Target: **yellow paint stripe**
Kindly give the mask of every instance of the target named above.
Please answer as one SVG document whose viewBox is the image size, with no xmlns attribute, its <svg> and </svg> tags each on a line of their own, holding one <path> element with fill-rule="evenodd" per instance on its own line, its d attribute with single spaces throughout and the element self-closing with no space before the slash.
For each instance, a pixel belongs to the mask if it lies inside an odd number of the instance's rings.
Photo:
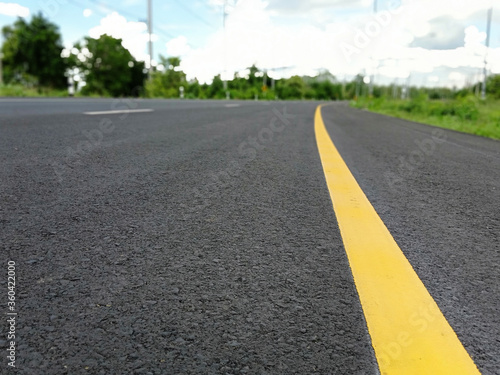
<svg viewBox="0 0 500 375">
<path fill-rule="evenodd" d="M 431 296 L 396 243 L 392 236 L 355 180 L 330 138 L 323 122 L 320 105 L 316 110 L 315 119 L 315 130 L 317 143 L 328 187 L 355 282 L 369 330 L 381 374 L 400 375 L 479 374 L 479 371 Z"/>
</svg>

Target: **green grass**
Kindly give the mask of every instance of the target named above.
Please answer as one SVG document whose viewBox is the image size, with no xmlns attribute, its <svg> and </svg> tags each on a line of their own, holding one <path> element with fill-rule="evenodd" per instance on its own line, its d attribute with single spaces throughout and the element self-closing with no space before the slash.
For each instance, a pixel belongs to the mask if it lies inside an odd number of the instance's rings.
<svg viewBox="0 0 500 375">
<path fill-rule="evenodd" d="M 67 90 L 58 90 L 47 88 L 28 88 L 21 85 L 0 85 L 0 97 L 64 97 L 68 96 Z"/>
<path fill-rule="evenodd" d="M 69 97 L 67 89 L 62 90 L 42 87 L 43 88 L 30 88 L 20 85 L 0 85 L 0 97 Z M 102 95 L 94 94 L 84 95 L 80 92 L 75 93 L 75 97 L 85 97 L 96 98 L 107 97 Z"/>
<path fill-rule="evenodd" d="M 396 100 L 381 98 L 370 99 L 362 98 L 351 103 L 352 106 L 391 116 L 445 128 L 495 139 L 500 139 L 500 100 L 492 100 L 482 101 L 472 97 L 453 100 L 430 100 L 424 97 L 421 97 L 409 100 Z"/>
</svg>

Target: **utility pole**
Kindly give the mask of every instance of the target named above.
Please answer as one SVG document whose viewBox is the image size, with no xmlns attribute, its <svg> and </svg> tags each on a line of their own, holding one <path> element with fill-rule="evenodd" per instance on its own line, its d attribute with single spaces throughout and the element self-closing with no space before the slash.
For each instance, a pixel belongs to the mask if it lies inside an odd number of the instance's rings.
<svg viewBox="0 0 500 375">
<path fill-rule="evenodd" d="M 481 81 L 481 69 L 479 69 L 479 72 L 477 74 L 477 79 L 474 76 L 474 83 L 476 80 L 479 82 L 476 84 L 475 85 L 475 96 L 479 98 L 480 94 L 480 88 L 479 81 Z"/>
<path fill-rule="evenodd" d="M 410 87 L 411 77 L 411 73 L 410 73 L 407 78 L 405 85 L 403 88 L 402 97 L 402 99 L 406 99 L 410 98 L 410 93 L 411 85 Z"/>
<path fill-rule="evenodd" d="M 2 62 L 3 58 L 3 55 L 0 49 L 0 85 L 3 85 L 3 66 Z M 1 44 L 0 47 L 1 49 Z"/>
<path fill-rule="evenodd" d="M 152 69 L 153 69 L 152 65 L 153 55 L 152 32 L 152 0 L 148 0 L 148 25 L 149 41 L 148 45 L 149 55 L 149 78 L 151 78 Z"/>
<path fill-rule="evenodd" d="M 224 45 L 224 63 L 223 78 L 222 76 L 223 82 L 223 88 L 225 92 L 227 101 L 229 98 L 230 100 L 230 94 L 228 90 L 228 84 L 226 76 L 227 74 L 227 34 L 226 29 L 227 7 L 227 0 L 224 0 L 223 7 L 223 23 Z"/>
<path fill-rule="evenodd" d="M 358 74 L 356 77 L 356 87 L 355 94 L 356 100 L 358 100 L 360 96 L 360 92 L 361 78 Z"/>
<path fill-rule="evenodd" d="M 344 73 L 342 84 L 342 89 L 341 94 L 342 100 L 344 100 L 346 95 L 345 96 L 346 90 L 346 76 Z"/>
<path fill-rule="evenodd" d="M 370 68 L 372 72 L 370 81 L 369 86 L 369 96 L 372 96 L 373 94 L 373 89 L 374 75 L 373 71 L 374 67 L 374 62 L 372 58 L 370 58 L 371 67 Z M 378 10 L 377 8 L 378 8 L 377 0 L 374 0 L 374 14 L 376 14 Z"/>
<path fill-rule="evenodd" d="M 2 36 L 0 34 L 0 85 L 3 85 L 3 62 L 2 64 L 3 56 L 2 50 L 3 44 L 3 40 L 1 40 Z"/>
<path fill-rule="evenodd" d="M 484 100 L 486 99 L 486 94 L 487 72 L 487 63 L 490 40 L 491 23 L 492 17 L 493 7 L 492 7 L 488 10 L 487 21 L 487 28 L 486 47 L 486 51 L 484 61 L 483 79 L 482 86 L 481 98 Z"/>
<path fill-rule="evenodd" d="M 286 67 L 281 67 L 271 68 L 265 69 L 265 75 L 263 79 L 265 85 L 266 83 L 267 85 L 267 81 L 270 77 L 271 81 L 271 87 L 273 91 L 275 90 L 276 86 L 276 80 L 274 77 L 274 72 L 281 72 L 290 69 L 295 68 L 295 66 L 284 66 Z M 268 71 L 272 71 L 273 73 L 273 76 L 270 76 L 268 73 Z M 275 93 L 275 97 L 277 100 L 277 97 Z"/>
</svg>

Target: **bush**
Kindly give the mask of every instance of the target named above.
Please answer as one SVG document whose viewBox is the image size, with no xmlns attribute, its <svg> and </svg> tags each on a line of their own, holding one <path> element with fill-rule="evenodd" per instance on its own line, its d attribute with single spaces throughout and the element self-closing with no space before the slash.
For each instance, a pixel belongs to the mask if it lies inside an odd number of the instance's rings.
<svg viewBox="0 0 500 375">
<path fill-rule="evenodd" d="M 44 87 L 39 87 L 35 88 L 31 87 L 27 87 L 20 85 L 0 85 L 0 97 L 64 97 L 68 96 L 68 90 L 58 90 L 50 88 Z"/>
<path fill-rule="evenodd" d="M 429 101 L 427 108 L 427 114 L 429 115 L 438 117 L 443 116 L 451 116 L 455 115 L 455 111 L 454 106 L 452 103 L 444 101 Z"/>
<path fill-rule="evenodd" d="M 486 90 L 487 88 L 487 93 L 497 99 L 500 99 L 500 75 L 493 75 L 495 76 L 490 76 L 487 81 L 487 85 Z"/>
<path fill-rule="evenodd" d="M 454 105 L 454 111 L 456 116 L 463 120 L 472 121 L 477 120 L 479 116 L 479 111 L 476 104 L 476 99 L 472 97 L 467 97 L 460 100 Z"/>
<path fill-rule="evenodd" d="M 423 113 L 425 110 L 426 102 L 425 104 L 426 98 L 422 96 L 418 97 L 409 101 L 404 102 L 400 104 L 400 109 L 409 113 Z"/>
</svg>

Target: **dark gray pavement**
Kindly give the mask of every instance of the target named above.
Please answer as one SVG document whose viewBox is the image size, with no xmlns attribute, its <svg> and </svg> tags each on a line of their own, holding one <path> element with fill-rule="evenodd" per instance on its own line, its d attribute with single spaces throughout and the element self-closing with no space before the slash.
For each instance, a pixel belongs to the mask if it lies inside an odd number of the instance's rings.
<svg viewBox="0 0 500 375">
<path fill-rule="evenodd" d="M 500 271 L 500 169 L 500 142 L 401 120 L 337 105 L 324 108 L 323 116 L 331 137 L 362 188 L 406 256 L 483 374 L 500 374 Z"/>
<path fill-rule="evenodd" d="M 258 102 L 62 99 L 4 99 L 0 101 L 0 238 L 5 270 L 9 259 L 17 263 L 17 372 L 25 374 L 378 374 L 377 366 L 328 193 L 314 137 L 314 111 L 318 102 Z M 323 109 L 325 123 L 333 140 L 356 178 L 484 375 L 496 373 L 500 367 L 499 281 L 500 143 L 363 112 L 336 103 Z M 82 112 L 148 108 L 155 112 L 89 116 Z M 8 368 L 5 358 L 0 373 Z"/>
</svg>

